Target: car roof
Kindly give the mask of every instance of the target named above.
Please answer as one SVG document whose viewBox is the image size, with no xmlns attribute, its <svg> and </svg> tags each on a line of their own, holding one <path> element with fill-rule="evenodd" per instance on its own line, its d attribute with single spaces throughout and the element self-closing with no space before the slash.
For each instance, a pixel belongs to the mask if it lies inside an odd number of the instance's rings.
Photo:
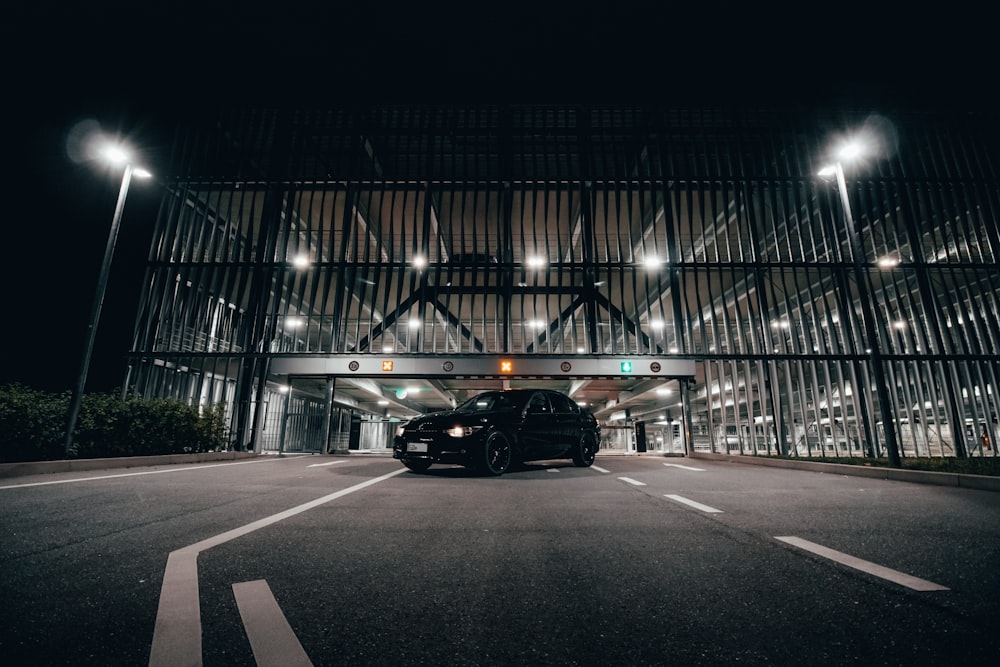
<svg viewBox="0 0 1000 667">
<path fill-rule="evenodd" d="M 537 392 L 561 394 L 562 392 L 550 389 L 534 388 L 509 388 L 511 389 L 494 390 L 483 392 L 481 393 L 486 393 L 495 394 L 493 393 L 523 394 Z"/>
</svg>

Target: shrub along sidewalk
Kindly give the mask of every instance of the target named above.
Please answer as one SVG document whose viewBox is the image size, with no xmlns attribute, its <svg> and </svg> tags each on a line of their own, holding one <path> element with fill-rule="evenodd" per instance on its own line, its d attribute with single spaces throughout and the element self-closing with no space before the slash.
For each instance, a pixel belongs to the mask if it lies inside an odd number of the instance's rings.
<svg viewBox="0 0 1000 667">
<path fill-rule="evenodd" d="M 0 386 L 0 463 L 57 460 L 66 458 L 81 459 L 178 454 L 228 450 L 224 404 L 218 404 L 204 409 L 181 401 L 162 399 L 149 400 L 137 397 L 122 398 L 109 394 L 84 394 L 73 447 L 67 456 L 65 449 L 65 430 L 70 398 L 69 392 L 55 394 L 37 390 L 18 384 Z"/>
</svg>

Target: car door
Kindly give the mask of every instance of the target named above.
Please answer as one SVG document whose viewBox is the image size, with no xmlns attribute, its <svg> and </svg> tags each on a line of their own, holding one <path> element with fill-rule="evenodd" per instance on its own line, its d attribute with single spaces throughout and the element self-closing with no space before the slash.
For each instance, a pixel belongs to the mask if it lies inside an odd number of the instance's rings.
<svg viewBox="0 0 1000 667">
<path fill-rule="evenodd" d="M 526 460 L 541 459 L 552 455 L 553 448 L 552 441 L 557 435 L 551 406 L 545 392 L 534 392 L 525 407 L 520 436 L 522 448 L 522 457 Z"/>
<path fill-rule="evenodd" d="M 553 409 L 553 419 L 555 427 L 553 442 L 555 452 L 551 455 L 556 456 L 564 454 L 579 438 L 579 425 L 580 421 L 579 408 L 571 402 L 569 398 L 562 394 L 549 391 L 548 396 Z"/>
</svg>

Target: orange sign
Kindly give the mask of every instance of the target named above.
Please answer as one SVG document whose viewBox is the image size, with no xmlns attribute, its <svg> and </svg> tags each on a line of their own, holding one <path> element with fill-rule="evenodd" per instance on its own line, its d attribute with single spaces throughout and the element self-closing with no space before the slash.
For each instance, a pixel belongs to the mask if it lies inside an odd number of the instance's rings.
<svg viewBox="0 0 1000 667">
<path fill-rule="evenodd" d="M 394 363 L 392 360 L 382 360 L 382 371 L 392 371 Z"/>
<path fill-rule="evenodd" d="M 500 373 L 513 373 L 513 362 L 510 360 L 500 360 Z"/>
</svg>

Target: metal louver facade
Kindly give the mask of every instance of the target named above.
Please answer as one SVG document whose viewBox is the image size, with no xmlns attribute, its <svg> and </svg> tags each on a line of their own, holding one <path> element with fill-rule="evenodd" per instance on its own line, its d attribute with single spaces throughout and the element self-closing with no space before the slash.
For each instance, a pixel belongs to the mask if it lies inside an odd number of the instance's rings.
<svg viewBox="0 0 1000 667">
<path fill-rule="evenodd" d="M 693 363 L 694 372 L 683 380 L 687 446 L 742 453 L 836 456 L 993 456 L 998 432 L 1000 363 L 1000 184 L 994 119 L 976 115 L 904 112 L 877 117 L 846 111 L 784 110 L 690 110 L 640 107 L 480 105 L 476 106 L 354 106 L 325 110 L 248 110 L 228 112 L 178 132 L 169 182 L 156 226 L 130 359 L 129 392 L 229 405 L 235 447 L 256 447 L 284 379 L 275 371 L 285 359 L 329 376 L 330 362 L 366 358 L 584 358 L 675 359 Z M 879 149 L 844 170 L 849 217 L 837 183 L 816 176 L 839 137 L 863 132 Z M 296 413 L 287 397 L 280 429 Z M 329 412 L 316 429 L 329 434 Z"/>
</svg>

